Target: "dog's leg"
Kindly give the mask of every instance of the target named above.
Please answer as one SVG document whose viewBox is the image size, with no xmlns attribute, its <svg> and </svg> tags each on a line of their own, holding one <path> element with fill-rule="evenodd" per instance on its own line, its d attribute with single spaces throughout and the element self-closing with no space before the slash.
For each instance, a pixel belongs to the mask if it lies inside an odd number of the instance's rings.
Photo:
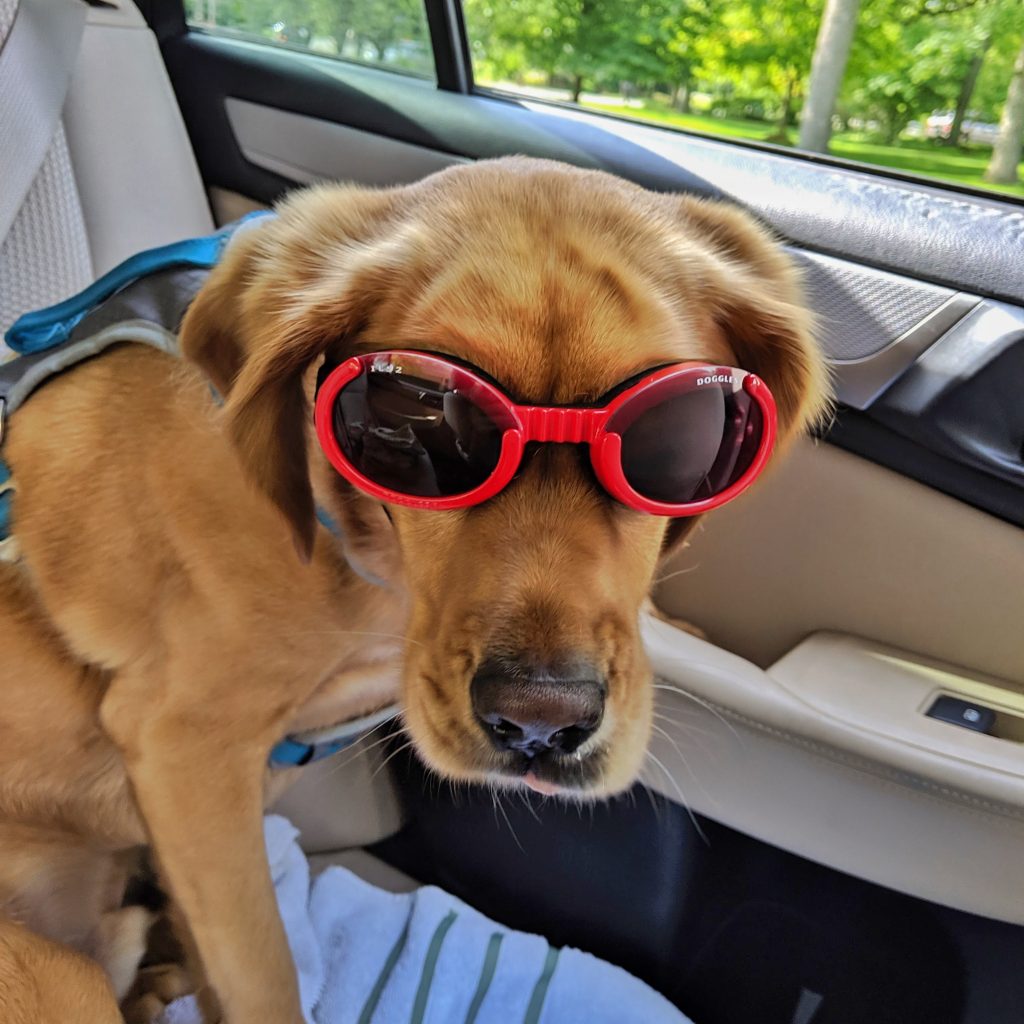
<svg viewBox="0 0 1024 1024">
<path fill-rule="evenodd" d="M 296 975 L 277 908 L 263 837 L 263 786 L 267 754 L 287 708 L 279 684 L 237 659 L 231 694 L 225 697 L 223 676 L 211 678 L 195 643 L 186 655 L 195 671 L 186 686 L 173 668 L 114 678 L 102 708 L 103 725 L 121 749 L 149 833 L 159 872 L 182 915 L 227 1024 L 299 1024 L 302 1020 Z"/>
<path fill-rule="evenodd" d="M 13 922 L 0 919 L 0 1019 L 6 1024 L 68 1024 L 73 1021 L 91 1024 L 121 1024 L 122 1019 L 109 978 L 97 963 L 67 947 L 44 938 Z"/>
</svg>

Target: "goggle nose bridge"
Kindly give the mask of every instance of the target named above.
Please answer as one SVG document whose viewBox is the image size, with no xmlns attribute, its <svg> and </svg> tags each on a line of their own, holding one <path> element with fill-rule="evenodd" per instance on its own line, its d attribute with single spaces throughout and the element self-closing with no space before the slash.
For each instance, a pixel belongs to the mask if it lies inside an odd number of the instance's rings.
<svg viewBox="0 0 1024 1024">
<path fill-rule="evenodd" d="M 538 406 L 519 406 L 516 411 L 523 424 L 524 441 L 577 444 L 595 442 L 609 416 L 606 409 L 542 407 Z"/>
</svg>

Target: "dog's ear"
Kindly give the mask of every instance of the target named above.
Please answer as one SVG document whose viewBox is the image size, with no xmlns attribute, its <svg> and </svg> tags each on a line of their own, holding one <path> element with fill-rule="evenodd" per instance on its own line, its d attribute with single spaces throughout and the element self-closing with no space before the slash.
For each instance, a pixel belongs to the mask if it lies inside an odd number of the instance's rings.
<svg viewBox="0 0 1024 1024">
<path fill-rule="evenodd" d="M 676 198 L 684 232 L 702 242 L 701 248 L 710 250 L 706 266 L 701 267 L 700 297 L 736 358 L 736 365 L 757 374 L 768 384 L 777 405 L 780 446 L 820 421 L 829 407 L 831 394 L 827 365 L 814 336 L 814 320 L 804 303 L 799 272 L 774 237 L 748 215 L 735 207 L 688 197 Z M 674 519 L 667 530 L 662 550 L 663 559 L 680 550 L 698 519 Z"/>
<path fill-rule="evenodd" d="M 388 260 L 376 258 L 381 232 L 394 206 L 396 192 L 330 187 L 305 192 L 282 205 L 277 217 L 241 230 L 185 315 L 180 333 L 183 355 L 198 365 L 225 400 L 226 426 L 248 476 L 275 504 L 289 523 L 300 558 L 310 559 L 317 527 L 307 454 L 310 415 L 304 387 L 305 371 L 325 352 L 340 360 L 381 297 Z"/>
<path fill-rule="evenodd" d="M 814 318 L 806 306 L 799 271 L 778 240 L 739 208 L 683 196 L 679 201 L 684 224 L 714 253 L 703 274 L 704 302 L 736 356 L 738 366 L 757 374 L 767 383 L 777 404 L 780 442 L 785 442 L 819 422 L 830 404 L 831 392 L 826 362 L 814 335 Z"/>
</svg>

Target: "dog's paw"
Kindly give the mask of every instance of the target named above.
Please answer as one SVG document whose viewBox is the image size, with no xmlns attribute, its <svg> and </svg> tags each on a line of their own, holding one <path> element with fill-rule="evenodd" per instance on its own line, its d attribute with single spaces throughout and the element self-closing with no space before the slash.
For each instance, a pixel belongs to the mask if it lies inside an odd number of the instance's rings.
<svg viewBox="0 0 1024 1024">
<path fill-rule="evenodd" d="M 160 1017 L 168 1004 L 177 999 L 194 993 L 195 987 L 193 980 L 186 968 L 175 962 L 144 967 L 140 969 L 131 988 L 121 1006 L 125 1024 L 154 1024 Z"/>
</svg>

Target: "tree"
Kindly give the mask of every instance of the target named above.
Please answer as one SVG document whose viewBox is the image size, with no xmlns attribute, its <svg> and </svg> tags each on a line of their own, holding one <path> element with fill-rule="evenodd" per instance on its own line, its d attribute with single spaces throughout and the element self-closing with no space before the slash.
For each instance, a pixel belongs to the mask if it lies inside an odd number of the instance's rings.
<svg viewBox="0 0 1024 1024">
<path fill-rule="evenodd" d="M 946 146 L 954 146 L 959 144 L 963 129 L 963 123 L 978 81 L 985 57 L 991 45 L 992 37 L 988 34 L 983 40 L 979 49 L 971 58 L 964 76 L 958 96 L 949 135 L 942 141 Z"/>
<path fill-rule="evenodd" d="M 620 81 L 652 83 L 664 80 L 665 71 L 657 51 L 660 29 L 670 7 L 679 7 L 679 0 L 497 0 L 466 0 L 465 11 L 478 61 L 494 77 L 516 77 L 531 72 L 543 72 L 551 80 L 567 82 L 574 102 L 578 102 L 583 89 L 603 86 L 618 88 Z"/>
<path fill-rule="evenodd" d="M 718 13 L 713 0 L 664 0 L 652 13 L 651 51 L 658 65 L 657 79 L 665 82 L 670 88 L 673 106 L 685 113 L 689 113 L 696 72 L 701 60 L 701 40 L 714 30 Z"/>
<path fill-rule="evenodd" d="M 1000 124 L 999 136 L 985 175 L 987 181 L 999 184 L 1013 184 L 1019 181 L 1018 168 L 1021 158 L 1024 139 L 1024 37 L 1020 47 L 1010 79 Z"/>
<path fill-rule="evenodd" d="M 906 0 L 873 0 L 862 7 L 859 32 L 853 46 L 842 93 L 842 104 L 847 113 L 865 122 L 877 122 L 883 141 L 893 144 L 910 121 L 938 109 L 952 110 L 961 91 L 968 66 L 989 28 L 978 23 L 977 12 L 949 3 L 922 10 L 907 11 Z"/>
<path fill-rule="evenodd" d="M 827 0 L 815 46 L 806 100 L 802 114 L 799 142 L 801 148 L 815 152 L 827 152 L 832 129 L 832 118 L 856 31 L 860 0 Z"/>
<path fill-rule="evenodd" d="M 747 0 L 743 3 L 723 3 L 718 11 L 717 24 L 699 41 L 700 77 L 711 83 L 715 92 L 760 99 L 771 109 L 778 126 L 771 141 L 788 142 L 788 129 L 794 125 L 810 63 L 812 40 L 820 18 L 821 0 Z"/>
</svg>

